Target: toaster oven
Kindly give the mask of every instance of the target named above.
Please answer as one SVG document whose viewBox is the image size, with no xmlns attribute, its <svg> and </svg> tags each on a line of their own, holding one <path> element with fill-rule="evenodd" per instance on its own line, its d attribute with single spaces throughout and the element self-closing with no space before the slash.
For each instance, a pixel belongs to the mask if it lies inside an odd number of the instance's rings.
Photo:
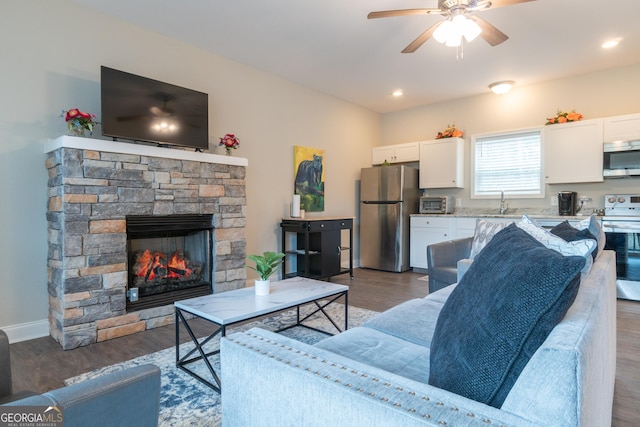
<svg viewBox="0 0 640 427">
<path fill-rule="evenodd" d="M 455 198 L 452 196 L 424 196 L 420 198 L 419 209 L 420 214 L 450 214 L 454 212 Z"/>
</svg>

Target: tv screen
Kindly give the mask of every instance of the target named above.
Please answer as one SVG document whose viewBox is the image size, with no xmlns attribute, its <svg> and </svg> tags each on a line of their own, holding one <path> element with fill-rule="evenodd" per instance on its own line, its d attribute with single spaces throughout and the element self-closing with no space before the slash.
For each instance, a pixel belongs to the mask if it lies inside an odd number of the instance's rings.
<svg viewBox="0 0 640 427">
<path fill-rule="evenodd" d="M 208 149 L 208 94 L 144 77 L 102 66 L 101 71 L 101 118 L 103 135 L 109 137 L 202 149 Z"/>
</svg>

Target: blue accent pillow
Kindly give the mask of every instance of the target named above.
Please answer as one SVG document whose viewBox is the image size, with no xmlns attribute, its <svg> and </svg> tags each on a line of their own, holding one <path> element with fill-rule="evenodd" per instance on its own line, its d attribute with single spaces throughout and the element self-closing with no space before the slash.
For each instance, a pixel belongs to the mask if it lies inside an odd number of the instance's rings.
<svg viewBox="0 0 640 427">
<path fill-rule="evenodd" d="M 563 239 L 568 242 L 581 240 L 586 239 L 591 239 L 598 242 L 596 237 L 587 229 L 583 229 L 581 230 L 573 227 L 567 220 L 557 225 L 550 230 L 551 233 Z M 596 243 L 596 245 L 591 253 L 594 261 L 597 256 L 598 251 L 598 247 Z"/>
<path fill-rule="evenodd" d="M 495 235 L 479 254 L 447 300 L 438 318 L 431 345 L 429 384 L 495 407 L 500 407 L 526 364 L 554 327 L 565 315 L 575 298 L 580 282 L 580 272 L 585 264 L 585 258 L 580 256 L 566 256 L 546 247 L 515 224 L 511 224 Z"/>
</svg>

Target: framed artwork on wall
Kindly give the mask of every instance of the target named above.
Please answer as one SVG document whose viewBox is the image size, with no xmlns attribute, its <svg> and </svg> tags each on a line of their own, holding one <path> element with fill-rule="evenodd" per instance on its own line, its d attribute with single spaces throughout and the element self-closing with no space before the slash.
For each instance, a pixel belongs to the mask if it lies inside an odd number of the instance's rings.
<svg viewBox="0 0 640 427">
<path fill-rule="evenodd" d="M 294 146 L 294 194 L 300 195 L 300 208 L 308 212 L 320 212 L 324 211 L 324 150 L 307 147 L 298 146 Z"/>
</svg>

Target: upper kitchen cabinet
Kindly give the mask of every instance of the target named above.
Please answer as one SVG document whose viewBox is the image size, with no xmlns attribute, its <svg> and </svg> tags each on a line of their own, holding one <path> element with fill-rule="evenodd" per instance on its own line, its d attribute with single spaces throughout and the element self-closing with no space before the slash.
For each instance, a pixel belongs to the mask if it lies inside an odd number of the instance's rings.
<svg viewBox="0 0 640 427">
<path fill-rule="evenodd" d="M 627 115 L 604 118 L 604 142 L 625 141 L 640 139 L 640 114 L 631 114 Z"/>
<path fill-rule="evenodd" d="M 376 165 L 384 163 L 386 161 L 391 163 L 415 162 L 419 161 L 419 142 L 413 142 L 411 143 L 406 143 L 372 148 L 372 165 Z"/>
<path fill-rule="evenodd" d="M 546 184 L 575 183 L 603 182 L 603 119 L 594 119 L 575 122 L 545 126 L 543 130 L 544 146 L 544 158 L 545 180 Z"/>
<path fill-rule="evenodd" d="M 464 176 L 463 170 L 464 162 L 464 140 L 461 138 L 443 138 L 435 140 L 420 142 L 419 187 L 425 189 L 450 188 L 464 188 L 463 180 Z"/>
</svg>

